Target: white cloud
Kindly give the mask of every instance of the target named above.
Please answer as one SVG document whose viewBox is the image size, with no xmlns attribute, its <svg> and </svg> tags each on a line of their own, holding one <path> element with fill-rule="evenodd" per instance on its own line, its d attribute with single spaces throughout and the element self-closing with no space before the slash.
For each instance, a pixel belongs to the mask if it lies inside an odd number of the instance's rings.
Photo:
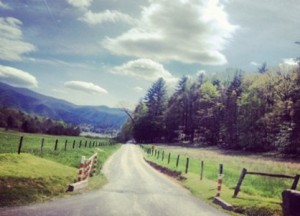
<svg viewBox="0 0 300 216">
<path fill-rule="evenodd" d="M 68 81 L 64 83 L 64 86 L 70 89 L 81 91 L 92 94 L 108 94 L 108 91 L 105 89 L 99 86 L 94 84 L 94 83 L 79 81 Z"/>
<path fill-rule="evenodd" d="M 280 70 L 286 71 L 293 70 L 299 66 L 297 61 L 295 60 L 297 59 L 289 58 L 285 58 L 287 59 L 283 59 L 282 63 L 280 63 L 278 67 L 279 67 Z"/>
<path fill-rule="evenodd" d="M 0 36 L 1 34 L 0 41 L 0 59 L 5 60 L 13 61 L 17 60 L 17 61 L 22 59 L 22 55 L 33 51 L 36 50 L 35 46 L 29 43 L 23 41 L 21 27 L 22 23 L 21 21 L 17 19 L 12 17 L 8 17 L 6 18 L 0 17 Z"/>
<path fill-rule="evenodd" d="M 79 20 L 80 20 L 87 23 L 91 25 L 101 24 L 107 22 L 113 22 L 111 23 L 121 22 L 131 24 L 132 24 L 136 21 L 133 18 L 126 14 L 122 13 L 118 11 L 112 10 L 106 10 L 103 12 L 95 13 L 90 10 L 88 10 L 81 19 L 80 17 Z"/>
<path fill-rule="evenodd" d="M 68 3 L 73 6 L 79 8 L 87 8 L 92 4 L 93 0 L 67 0 Z"/>
<path fill-rule="evenodd" d="M 283 59 L 283 64 L 285 64 L 291 66 L 298 66 L 298 61 L 297 63 L 296 59 L 292 58 L 286 58 L 288 59 Z"/>
<path fill-rule="evenodd" d="M 138 59 L 136 60 L 130 61 L 120 66 L 113 68 L 112 73 L 126 75 L 150 81 L 154 81 L 160 78 L 164 78 L 167 82 L 175 82 L 178 80 L 174 76 L 163 67 L 163 65 L 150 59 Z"/>
<path fill-rule="evenodd" d="M 0 2 L 0 8 L 9 10 L 12 8 L 10 6 L 6 4 L 1 1 Z"/>
<path fill-rule="evenodd" d="M 27 72 L 12 67 L 0 65 L 0 81 L 3 82 L 16 86 L 20 87 L 24 87 L 33 88 L 38 86 L 38 82 L 36 78 Z"/>
<path fill-rule="evenodd" d="M 253 61 L 251 62 L 250 63 L 250 64 L 256 67 L 260 66 L 260 64 L 254 61 Z"/>
<path fill-rule="evenodd" d="M 115 38 L 106 38 L 102 43 L 104 47 L 113 53 L 121 55 L 133 56 L 141 58 L 150 58 L 159 61 L 168 61 L 173 60 L 186 63 L 197 63 L 209 65 L 221 65 L 227 62 L 226 58 L 221 52 L 238 27 L 229 23 L 228 16 L 223 7 L 218 0 L 175 0 L 171 1 L 165 0 L 151 0 L 149 6 L 143 8 L 141 19 L 133 28 Z"/>
<path fill-rule="evenodd" d="M 140 92 L 141 92 L 145 89 L 141 88 L 143 87 L 137 86 L 135 88 L 134 86 L 134 91 L 139 93 Z"/>
</svg>

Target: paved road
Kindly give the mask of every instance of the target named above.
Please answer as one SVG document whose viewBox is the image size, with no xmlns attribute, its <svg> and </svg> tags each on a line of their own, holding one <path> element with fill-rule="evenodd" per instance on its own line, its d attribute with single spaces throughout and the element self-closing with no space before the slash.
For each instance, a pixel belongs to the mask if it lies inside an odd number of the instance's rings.
<svg viewBox="0 0 300 216">
<path fill-rule="evenodd" d="M 103 189 L 96 191 L 48 202 L 18 208 L 4 209 L 0 209 L 0 215 L 25 216 L 101 216 L 162 216 L 166 215 L 175 216 L 224 216 L 227 215 L 193 197 L 189 191 L 178 185 L 170 179 L 152 168 L 144 162 L 141 151 L 138 146 L 128 144 L 122 146 L 120 150 L 114 154 L 104 166 L 103 171 L 110 182 Z"/>
</svg>

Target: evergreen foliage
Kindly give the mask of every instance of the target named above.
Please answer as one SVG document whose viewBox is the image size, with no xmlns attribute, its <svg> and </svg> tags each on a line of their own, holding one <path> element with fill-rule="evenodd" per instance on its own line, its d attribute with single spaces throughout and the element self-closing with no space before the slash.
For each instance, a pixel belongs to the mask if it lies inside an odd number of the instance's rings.
<svg viewBox="0 0 300 216">
<path fill-rule="evenodd" d="M 121 133 L 125 137 L 135 138 L 137 142 L 158 143 L 156 142 L 201 145 L 214 145 L 222 148 L 252 151 L 278 151 L 291 154 L 300 154 L 300 67 L 279 68 L 262 72 L 247 74 L 237 71 L 230 82 L 216 79 L 210 80 L 202 74 L 196 79 L 188 77 L 181 77 L 173 93 L 167 99 L 165 82 L 162 78 L 156 81 L 148 91 L 145 97 L 136 108 L 133 114 L 134 121 L 128 120 Z"/>
</svg>

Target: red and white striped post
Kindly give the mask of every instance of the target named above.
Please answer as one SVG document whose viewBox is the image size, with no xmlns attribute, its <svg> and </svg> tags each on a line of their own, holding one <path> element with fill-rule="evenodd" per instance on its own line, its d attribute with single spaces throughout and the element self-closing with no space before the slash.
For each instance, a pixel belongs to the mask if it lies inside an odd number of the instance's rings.
<svg viewBox="0 0 300 216">
<path fill-rule="evenodd" d="M 91 162 L 93 162 L 89 159 L 88 159 L 85 164 L 83 176 L 83 180 L 84 180 L 88 179 L 91 168 Z"/>
<path fill-rule="evenodd" d="M 83 176 L 85 164 L 85 156 L 82 156 L 81 159 L 79 170 L 77 181 L 79 182 L 79 181 L 83 180 Z"/>
<path fill-rule="evenodd" d="M 222 187 L 223 175 L 223 164 L 219 164 L 219 171 L 217 183 L 217 192 L 216 197 L 219 197 L 221 192 Z"/>
<path fill-rule="evenodd" d="M 96 154 L 93 159 L 93 163 L 91 172 L 91 176 L 94 176 L 96 174 L 97 166 L 97 154 Z"/>
<path fill-rule="evenodd" d="M 216 197 L 220 197 L 221 192 L 222 188 L 223 174 L 219 174 L 218 176 L 217 185 L 217 192 Z"/>
</svg>

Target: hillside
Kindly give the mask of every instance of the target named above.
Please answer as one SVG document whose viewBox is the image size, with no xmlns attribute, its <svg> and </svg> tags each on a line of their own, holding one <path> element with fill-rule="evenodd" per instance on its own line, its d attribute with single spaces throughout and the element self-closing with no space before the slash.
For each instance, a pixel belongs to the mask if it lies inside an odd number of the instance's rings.
<svg viewBox="0 0 300 216">
<path fill-rule="evenodd" d="M 106 106 L 79 106 L 63 100 L 50 97 L 40 94 L 25 88 L 17 88 L 0 82 L 0 105 L 21 110 L 28 113 L 42 116 L 50 118 L 56 120 L 62 120 L 66 122 L 81 125 L 91 125 L 94 127 L 104 129 L 119 129 L 122 125 L 126 118 L 126 114 L 119 109 L 115 108 L 110 108 Z"/>
</svg>

